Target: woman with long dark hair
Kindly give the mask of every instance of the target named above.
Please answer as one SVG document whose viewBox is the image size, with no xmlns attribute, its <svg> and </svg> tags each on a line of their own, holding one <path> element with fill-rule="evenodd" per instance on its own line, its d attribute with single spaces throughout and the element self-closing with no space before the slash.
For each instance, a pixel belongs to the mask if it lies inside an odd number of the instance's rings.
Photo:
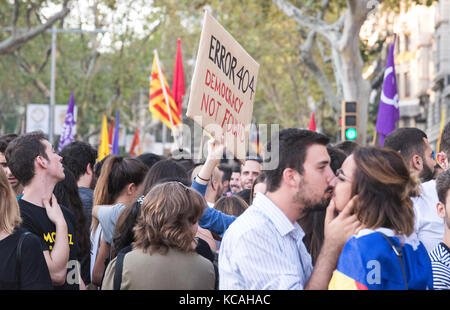
<svg viewBox="0 0 450 310">
<path fill-rule="evenodd" d="M 90 267 L 90 249 L 91 247 L 89 233 L 89 229 L 86 216 L 83 209 L 83 204 L 79 195 L 77 183 L 72 172 L 64 167 L 65 179 L 56 184 L 53 192 L 59 204 L 64 206 L 73 212 L 75 219 L 75 224 L 76 238 L 79 250 L 77 258 L 81 265 L 81 277 L 87 286 L 90 282 L 89 265 Z"/>
<path fill-rule="evenodd" d="M 117 216 L 123 208 L 132 204 L 142 195 L 143 189 L 143 181 L 148 170 L 147 166 L 139 160 L 135 158 L 125 158 L 114 155 L 107 158 L 102 167 L 94 192 L 94 203 L 91 228 L 91 280 L 94 285 L 100 286 L 106 265 L 106 261 L 109 259 L 111 243 L 114 229 L 114 225 L 109 224 L 111 217 Z M 102 225 L 99 225 L 101 218 L 104 218 Z M 111 213 L 107 211 L 117 211 Z"/>
</svg>

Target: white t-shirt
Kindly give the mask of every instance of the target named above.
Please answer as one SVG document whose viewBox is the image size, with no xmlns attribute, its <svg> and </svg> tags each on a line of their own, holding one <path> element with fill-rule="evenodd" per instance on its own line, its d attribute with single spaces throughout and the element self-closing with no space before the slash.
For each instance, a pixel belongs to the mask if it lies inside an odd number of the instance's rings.
<svg viewBox="0 0 450 310">
<path fill-rule="evenodd" d="M 98 225 L 96 230 L 95 231 L 91 230 L 90 239 L 91 243 L 90 262 L 90 276 L 92 280 L 93 267 L 94 268 L 96 257 L 99 249 L 100 243 L 102 236 L 102 229 L 100 225 Z"/>
<path fill-rule="evenodd" d="M 444 221 L 437 213 L 436 205 L 439 201 L 436 188 L 436 180 L 431 180 L 420 185 L 421 193 L 419 197 L 411 197 L 413 202 L 415 214 L 415 232 L 418 238 L 422 242 L 429 253 L 442 241 L 444 235 L 445 227 Z"/>
</svg>

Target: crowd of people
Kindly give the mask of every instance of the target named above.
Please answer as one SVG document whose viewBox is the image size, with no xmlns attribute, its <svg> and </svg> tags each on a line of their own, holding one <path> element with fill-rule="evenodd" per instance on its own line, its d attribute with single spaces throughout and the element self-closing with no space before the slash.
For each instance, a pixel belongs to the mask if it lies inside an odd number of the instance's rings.
<svg viewBox="0 0 450 310">
<path fill-rule="evenodd" d="M 249 155 L 243 162 L 224 160 L 225 144 L 218 138 L 209 140 L 207 158 L 201 163 L 172 154 L 166 157 L 148 153 L 133 158 L 111 155 L 97 162 L 97 150 L 87 142 L 71 142 L 58 154 L 42 132 L 31 132 L 23 135 L 9 134 L 0 136 L 0 232 L 0 289 L 65 290 L 174 290 L 365 289 L 376 290 L 399 289 L 450 289 L 450 168 L 450 123 L 443 129 L 439 153 L 433 151 L 424 132 L 416 128 L 398 128 L 386 137 L 384 147 L 364 146 L 348 141 L 332 145 L 327 136 L 309 130 L 289 128 L 276 133 L 278 164 L 276 169 L 263 170 L 263 157 Z M 273 151 L 270 141 L 266 150 Z"/>
</svg>

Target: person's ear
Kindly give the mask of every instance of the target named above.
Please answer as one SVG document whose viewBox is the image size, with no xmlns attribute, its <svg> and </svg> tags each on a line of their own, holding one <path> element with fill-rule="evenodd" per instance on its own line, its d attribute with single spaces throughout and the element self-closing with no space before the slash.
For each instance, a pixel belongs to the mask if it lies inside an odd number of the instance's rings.
<svg viewBox="0 0 450 310">
<path fill-rule="evenodd" d="M 47 167 L 47 161 L 42 156 L 38 155 L 35 160 L 35 163 L 42 168 L 46 169 Z"/>
<path fill-rule="evenodd" d="M 137 186 L 133 183 L 129 183 L 126 188 L 127 189 L 127 193 L 128 195 L 132 195 L 136 192 L 137 188 Z"/>
<path fill-rule="evenodd" d="M 418 155 L 416 154 L 411 157 L 410 164 L 413 169 L 420 172 L 423 168 L 423 159 Z"/>
<path fill-rule="evenodd" d="M 300 182 L 302 177 L 299 172 L 295 170 L 290 168 L 286 168 L 283 172 L 282 177 L 283 180 L 288 186 L 297 188 L 298 186 L 298 182 Z"/>
<path fill-rule="evenodd" d="M 445 208 L 445 204 L 441 203 L 443 202 L 438 202 L 436 206 L 438 216 L 442 218 L 445 218 L 446 216 Z"/>
<path fill-rule="evenodd" d="M 89 164 L 88 162 L 86 169 L 86 174 L 90 176 L 93 174 L 93 169 L 90 162 Z"/>
<path fill-rule="evenodd" d="M 448 169 L 448 159 L 446 153 L 442 152 L 440 152 L 436 154 L 436 160 L 439 165 L 444 171 Z"/>
</svg>

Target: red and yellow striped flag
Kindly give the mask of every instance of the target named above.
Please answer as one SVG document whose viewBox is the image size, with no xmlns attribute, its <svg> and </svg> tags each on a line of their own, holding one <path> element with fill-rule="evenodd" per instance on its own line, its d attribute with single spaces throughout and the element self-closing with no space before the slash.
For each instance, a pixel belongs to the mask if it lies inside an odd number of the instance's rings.
<svg viewBox="0 0 450 310">
<path fill-rule="evenodd" d="M 163 73 L 161 68 L 161 77 L 159 73 L 161 67 L 158 64 L 158 59 L 156 54 L 153 62 L 151 79 L 150 83 L 149 102 L 149 109 L 152 114 L 152 117 L 160 120 L 167 126 L 172 130 L 172 123 L 175 127 L 183 122 L 180 118 L 177 105 L 174 100 L 172 96 L 166 80 Z M 163 81 L 165 90 L 169 104 L 166 101 L 166 96 L 165 96 L 161 81 Z M 170 106 L 170 116 L 168 110 L 168 104 Z"/>
</svg>

